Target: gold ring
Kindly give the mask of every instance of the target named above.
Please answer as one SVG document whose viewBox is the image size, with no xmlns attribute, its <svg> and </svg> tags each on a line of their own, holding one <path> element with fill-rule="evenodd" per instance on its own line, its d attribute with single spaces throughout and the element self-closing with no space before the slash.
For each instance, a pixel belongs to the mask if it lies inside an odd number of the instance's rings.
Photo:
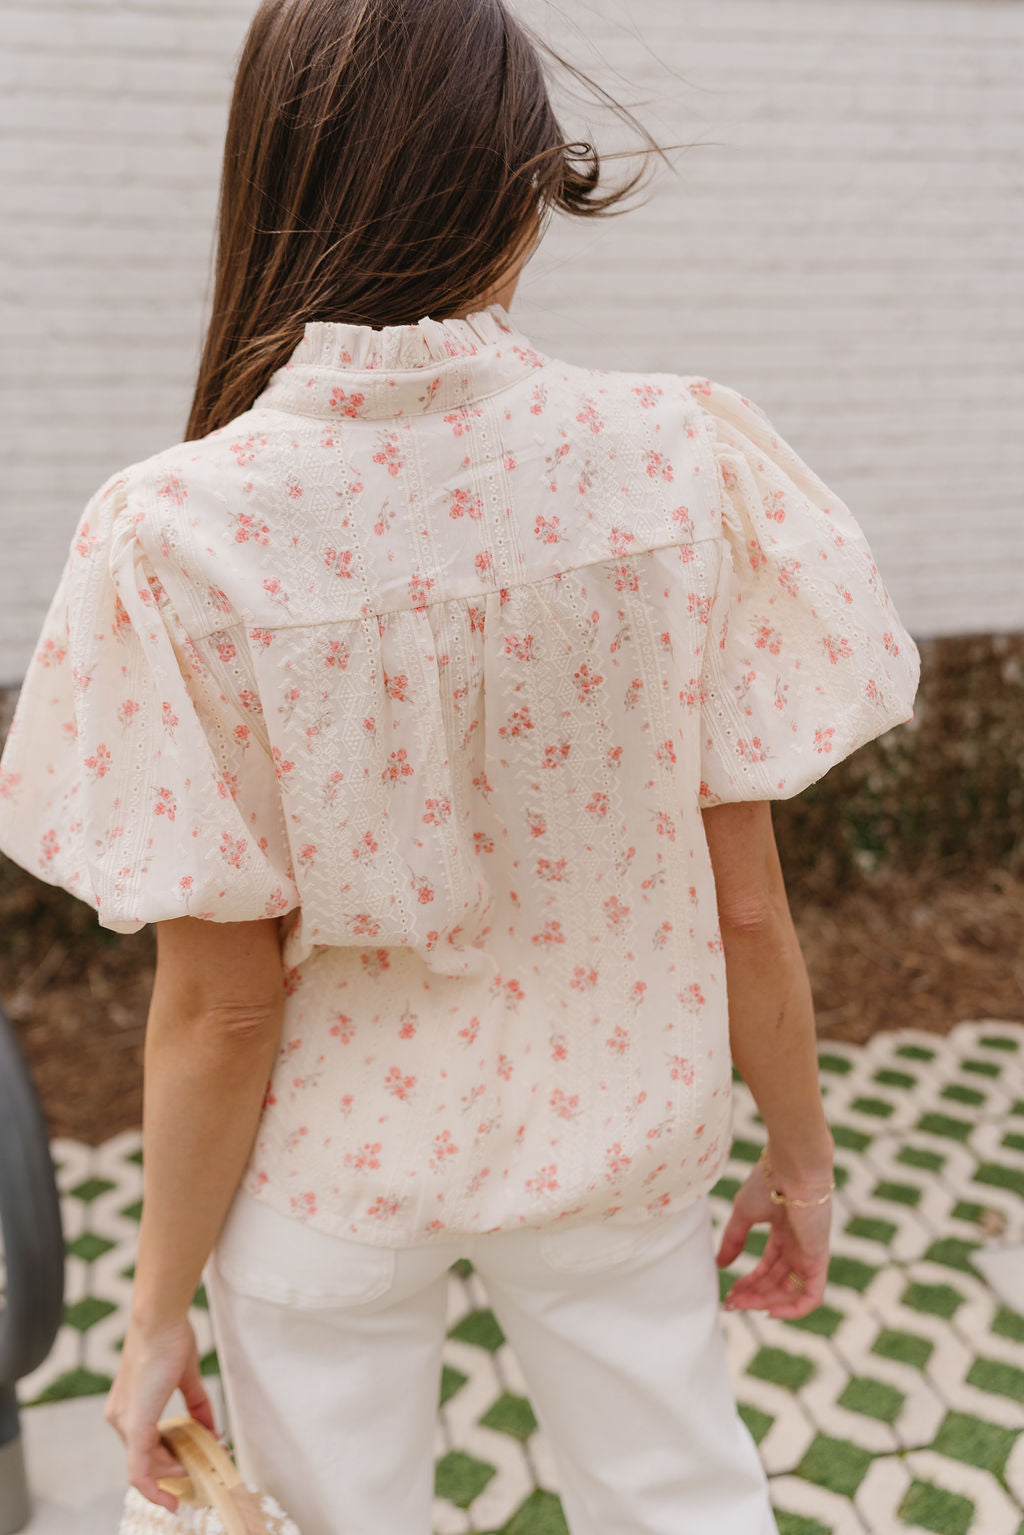
<svg viewBox="0 0 1024 1535">
<path fill-rule="evenodd" d="M 804 1289 L 806 1282 L 800 1275 L 793 1271 L 790 1271 L 787 1276 L 787 1282 L 791 1282 L 801 1289 Z"/>
</svg>

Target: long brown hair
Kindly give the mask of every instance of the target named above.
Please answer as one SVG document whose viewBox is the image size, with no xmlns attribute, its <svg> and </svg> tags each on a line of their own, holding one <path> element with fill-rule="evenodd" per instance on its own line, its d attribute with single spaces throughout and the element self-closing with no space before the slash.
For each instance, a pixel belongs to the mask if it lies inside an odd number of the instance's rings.
<svg viewBox="0 0 1024 1535">
<path fill-rule="evenodd" d="M 379 327 L 463 313 L 494 291 L 541 232 L 553 209 L 585 217 L 608 215 L 643 181 L 651 153 L 665 154 L 631 113 L 511 15 L 502 0 L 263 0 L 252 22 L 238 64 L 226 136 L 219 205 L 215 283 L 212 308 L 185 440 L 201 437 L 247 410 L 299 343 L 306 321 L 344 321 Z M 639 133 L 643 164 L 622 186 L 601 192 L 602 158 L 589 142 L 567 142 L 551 107 L 539 53 L 541 48 Z"/>
</svg>

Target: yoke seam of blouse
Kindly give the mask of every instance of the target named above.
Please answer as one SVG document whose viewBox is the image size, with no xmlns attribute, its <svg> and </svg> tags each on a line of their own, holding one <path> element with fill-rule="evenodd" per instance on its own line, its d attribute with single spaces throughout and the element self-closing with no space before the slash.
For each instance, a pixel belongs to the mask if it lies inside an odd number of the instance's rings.
<svg viewBox="0 0 1024 1535">
<path fill-rule="evenodd" d="M 501 582 L 499 590 L 513 590 L 541 585 L 601 565 L 619 565 L 665 548 L 687 548 L 710 542 L 724 543 L 725 534 L 710 533 L 691 540 L 669 540 L 623 556 L 607 555 L 546 575 L 524 580 Z M 491 588 L 447 597 L 439 596 L 414 606 L 378 607 L 371 612 L 293 622 L 276 622 L 264 626 L 275 631 L 312 629 L 342 623 L 357 623 L 387 614 L 424 611 L 428 608 L 454 602 L 485 599 Z M 238 616 L 226 623 L 216 625 L 194 636 L 196 643 L 237 627 L 245 627 L 257 621 Z"/>
</svg>

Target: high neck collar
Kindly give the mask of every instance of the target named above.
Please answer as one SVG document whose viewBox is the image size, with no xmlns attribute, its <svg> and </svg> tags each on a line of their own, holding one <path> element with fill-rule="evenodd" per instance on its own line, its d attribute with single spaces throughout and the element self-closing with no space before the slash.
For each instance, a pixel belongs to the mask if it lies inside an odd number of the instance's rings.
<svg viewBox="0 0 1024 1535">
<path fill-rule="evenodd" d="M 424 317 L 414 323 L 379 328 L 346 322 L 308 322 L 288 362 L 276 371 L 255 405 L 327 417 L 361 419 L 408 416 L 453 409 L 500 391 L 543 366 L 548 359 L 534 349 L 501 304 L 493 304 L 468 315 L 440 320 Z"/>
</svg>

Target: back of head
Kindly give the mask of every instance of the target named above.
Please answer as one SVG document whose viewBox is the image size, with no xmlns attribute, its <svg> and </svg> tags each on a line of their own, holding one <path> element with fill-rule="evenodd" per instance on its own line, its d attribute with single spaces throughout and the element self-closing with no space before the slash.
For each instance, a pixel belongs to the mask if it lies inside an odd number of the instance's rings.
<svg viewBox="0 0 1024 1535">
<path fill-rule="evenodd" d="M 539 54 L 541 48 L 606 99 L 604 92 L 529 33 L 500 0 L 262 0 L 240 56 L 228 124 L 220 196 L 217 267 L 211 319 L 185 436 L 202 436 L 247 409 L 297 345 L 307 321 L 341 321 L 379 327 L 462 313 L 492 293 L 538 238 L 553 209 L 584 217 L 610 213 L 639 182 L 642 171 L 611 192 L 600 192 L 601 159 L 590 143 L 567 143 L 552 109 Z M 629 111 L 610 102 L 620 115 L 639 128 Z"/>
</svg>

